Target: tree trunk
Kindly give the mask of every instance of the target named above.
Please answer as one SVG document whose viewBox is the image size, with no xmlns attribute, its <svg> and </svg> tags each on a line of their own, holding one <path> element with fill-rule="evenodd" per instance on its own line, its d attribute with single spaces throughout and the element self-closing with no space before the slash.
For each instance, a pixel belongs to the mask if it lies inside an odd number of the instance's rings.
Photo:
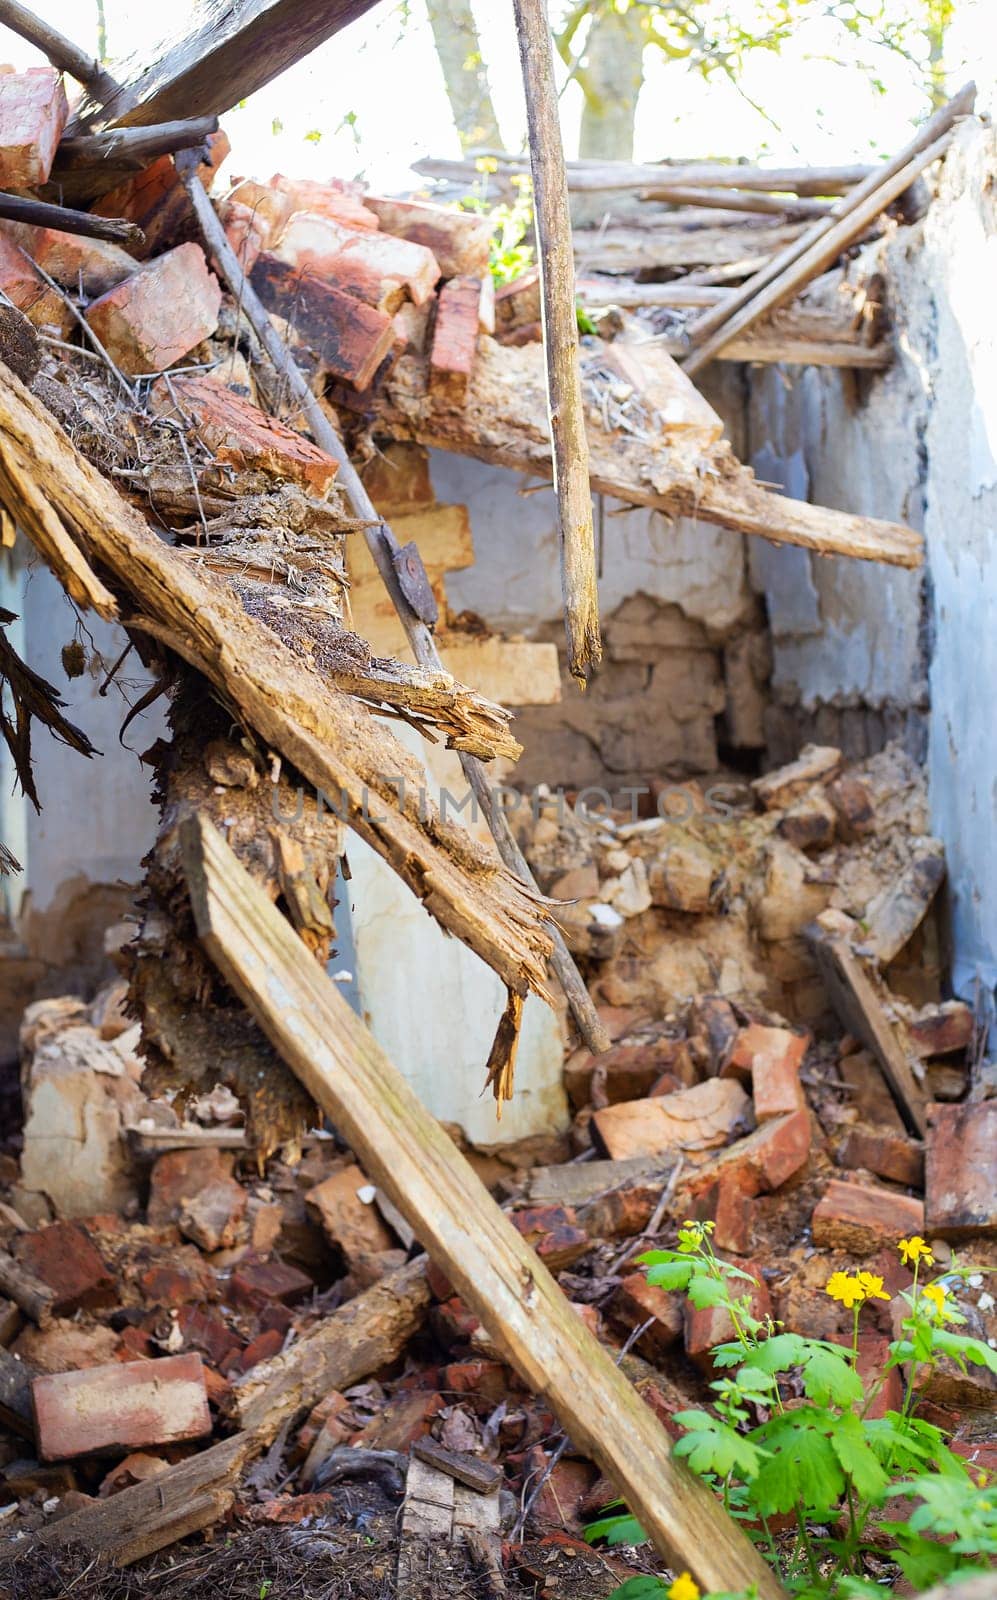
<svg viewBox="0 0 997 1600">
<path fill-rule="evenodd" d="M 477 148 L 502 149 L 502 138 L 493 104 L 485 65 L 470 0 L 427 0 L 427 8 L 436 50 L 444 76 L 445 86 L 463 152 Z"/>
<path fill-rule="evenodd" d="M 643 81 L 643 56 L 645 37 L 641 22 L 641 8 L 633 5 L 624 14 L 609 8 L 600 11 L 593 21 L 586 46 L 581 81 L 585 96 L 581 125 L 579 157 L 630 161 L 633 157 L 634 129 L 637 104 Z"/>
</svg>

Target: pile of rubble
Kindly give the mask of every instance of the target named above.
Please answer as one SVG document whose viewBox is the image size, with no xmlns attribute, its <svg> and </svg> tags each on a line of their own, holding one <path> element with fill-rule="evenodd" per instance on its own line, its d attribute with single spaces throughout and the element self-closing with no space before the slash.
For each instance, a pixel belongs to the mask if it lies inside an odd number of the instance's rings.
<svg viewBox="0 0 997 1600">
<path fill-rule="evenodd" d="M 655 1570 L 646 1551 L 591 1551 L 581 1529 L 620 1492 L 561 1430 L 336 1133 L 311 1132 L 300 1160 L 260 1159 L 249 1147 L 238 1101 L 222 1086 L 183 1108 L 173 1095 L 146 1097 L 122 979 L 87 1003 L 69 998 L 35 1003 L 23 1019 L 22 1072 L 26 1116 L 21 1162 L 5 1157 L 0 1374 L 0 1512 L 15 1560 L 86 1548 L 128 1564 L 200 1527 L 308 1529 L 319 1566 L 373 1541 L 406 1594 L 438 1576 L 426 1540 L 490 1584 L 600 1595 L 632 1571 Z M 648 1285 L 634 1258 L 690 1216 L 713 1219 L 715 1246 L 754 1277 L 756 1310 L 801 1333 L 849 1342 L 852 1315 L 823 1291 L 831 1272 L 861 1265 L 901 1288 L 896 1239 L 923 1233 L 943 1264 L 953 1246 L 981 1268 L 997 1266 L 996 1109 L 967 1006 L 937 999 L 938 978 L 908 953 L 914 939 L 924 952 L 942 860 L 923 828 L 924 790 L 915 767 L 894 748 L 850 770 L 831 749 L 813 749 L 740 795 L 716 785 L 663 787 L 651 818 L 585 811 L 584 797 L 536 797 L 525 833 L 533 868 L 556 897 L 614 1043 L 603 1057 L 570 1048 L 564 1078 L 575 1117 L 569 1134 L 465 1154 L 576 1309 L 671 1434 L 676 1410 L 708 1402 L 712 1347 L 727 1336 L 723 1314 Z M 924 1415 L 954 1433 L 956 1450 L 983 1469 L 997 1469 L 993 1376 L 947 1364 L 920 1399 Z M 847 938 L 870 987 L 849 992 L 854 1033 L 827 1019 L 842 993 L 823 989 L 819 965 L 788 983 L 779 958 Z M 981 1278 L 956 1291 L 971 1334 L 997 1342 L 997 1309 Z M 879 1306 L 859 1345 L 862 1368 L 879 1367 L 897 1315 L 897 1301 Z M 723 928 L 712 985 L 675 965 L 693 947 L 708 961 Z M 153 1501 L 117 1496 L 160 1479 L 169 1489 L 154 1526 L 143 1525 Z M 763 896 L 787 881 L 778 930 Z M 895 1370 L 877 1405 L 897 1405 L 902 1378 Z M 673 821 L 679 795 L 697 806 Z M 896 1055 L 910 1071 L 897 1093 Z M 274 1547 L 258 1548 L 263 1578 Z"/>
</svg>

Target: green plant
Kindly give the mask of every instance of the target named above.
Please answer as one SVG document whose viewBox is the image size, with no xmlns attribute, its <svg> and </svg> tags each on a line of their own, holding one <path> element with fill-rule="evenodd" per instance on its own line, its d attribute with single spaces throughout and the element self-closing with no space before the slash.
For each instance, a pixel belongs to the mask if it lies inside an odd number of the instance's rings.
<svg viewBox="0 0 997 1600">
<path fill-rule="evenodd" d="M 640 1257 L 651 1285 L 685 1294 L 696 1308 L 717 1307 L 727 1311 L 735 1338 L 714 1347 L 713 1407 L 679 1412 L 674 1419 L 685 1430 L 673 1449 L 717 1494 L 765 1552 L 786 1588 L 810 1600 L 846 1600 L 883 1591 L 865 1576 L 865 1556 L 872 1551 L 893 1561 L 910 1583 L 922 1588 L 966 1571 L 989 1569 L 997 1552 L 997 1485 L 975 1472 L 948 1446 L 943 1431 L 915 1414 L 920 1388 L 943 1359 L 965 1372 L 969 1362 L 997 1372 L 997 1351 L 955 1330 L 964 1322 L 946 1287 L 978 1269 L 958 1266 L 954 1255 L 943 1276 L 921 1283 L 922 1270 L 934 1264 L 930 1247 L 918 1236 L 900 1241 L 900 1256 L 912 1270 L 912 1283 L 899 1297 L 907 1308 L 881 1369 L 866 1383 L 857 1368 L 862 1308 L 877 1300 L 891 1300 L 880 1275 L 832 1273 L 824 1292 L 853 1312 L 851 1344 L 806 1338 L 753 1315 L 750 1275 L 716 1255 L 711 1243 L 712 1223 L 687 1222 L 679 1232 L 676 1250 L 653 1250 Z M 613 1600 L 698 1600 L 699 1590 L 686 1572 L 669 1587 L 663 1579 L 638 1577 L 616 1590 Z M 619 1544 L 638 1542 L 644 1535 L 635 1519 L 624 1512 L 589 1525 L 587 1537 Z M 906 1391 L 900 1410 L 870 1415 L 891 1370 L 906 1369 Z M 793 1532 L 783 1536 L 778 1529 L 788 1522 Z"/>
<path fill-rule="evenodd" d="M 510 180 L 516 191 L 513 202 L 490 205 L 487 199 L 487 176 L 497 170 L 497 161 L 490 157 L 479 157 L 475 164 L 482 177 L 471 192 L 458 202 L 461 209 L 488 216 L 493 226 L 490 248 L 490 264 L 492 276 L 497 286 L 511 282 L 528 270 L 534 259 L 533 246 L 524 242 L 532 222 L 532 185 L 529 176 L 517 175 Z"/>
</svg>

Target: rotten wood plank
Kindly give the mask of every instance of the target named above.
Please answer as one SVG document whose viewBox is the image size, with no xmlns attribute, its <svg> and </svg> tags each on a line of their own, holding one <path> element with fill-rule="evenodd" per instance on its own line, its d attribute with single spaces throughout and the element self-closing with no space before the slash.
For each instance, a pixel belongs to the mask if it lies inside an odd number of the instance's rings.
<svg viewBox="0 0 997 1600">
<path fill-rule="evenodd" d="M 323 1110 L 331 1117 L 372 1178 L 406 1217 L 487 1331 L 535 1393 L 542 1393 L 574 1441 L 615 1481 L 666 1560 L 689 1569 L 704 1589 L 731 1589 L 755 1582 L 765 1600 L 783 1593 L 776 1578 L 706 1486 L 672 1458 L 669 1440 L 660 1424 L 569 1304 L 552 1276 L 501 1211 L 468 1164 L 322 970 L 301 958 L 301 941 L 250 878 L 216 830 L 193 816 L 182 824 L 181 845 L 198 935 L 219 969 Z"/>
<path fill-rule="evenodd" d="M 453 1478 L 457 1482 L 464 1485 L 479 1495 L 489 1495 L 503 1482 L 504 1472 L 500 1466 L 482 1460 L 468 1453 L 448 1450 L 428 1436 L 414 1441 L 412 1452 L 416 1458 Z"/>
<path fill-rule="evenodd" d="M 574 255 L 550 30 L 545 0 L 513 0 L 527 113 L 547 377 L 547 406 L 551 432 L 554 481 L 558 510 L 562 590 L 570 672 L 583 687 L 589 670 L 599 663 L 601 656 L 593 513 L 579 363 L 579 347 L 574 288 Z"/>
</svg>

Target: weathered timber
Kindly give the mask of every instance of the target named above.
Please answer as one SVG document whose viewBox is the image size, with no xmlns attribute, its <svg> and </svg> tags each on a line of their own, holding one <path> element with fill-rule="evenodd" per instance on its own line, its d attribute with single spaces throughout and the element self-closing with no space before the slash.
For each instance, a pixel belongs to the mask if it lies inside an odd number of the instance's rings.
<svg viewBox="0 0 997 1600">
<path fill-rule="evenodd" d="M 397 1206 L 500 1348 L 534 1391 L 543 1395 L 573 1440 L 610 1475 L 666 1560 L 689 1569 L 703 1588 L 726 1588 L 753 1582 L 771 1600 L 782 1593 L 777 1580 L 707 1488 L 674 1460 L 662 1427 L 568 1303 L 556 1282 L 482 1185 L 463 1157 L 318 966 L 302 960 L 300 941 L 268 900 L 255 887 L 217 831 L 193 817 L 183 824 L 182 846 L 195 919 L 205 948 L 312 1095 L 334 1121 L 372 1179 Z"/>
<path fill-rule="evenodd" d="M 64 205 L 90 202 L 106 194 L 131 174 L 139 171 L 159 156 L 201 146 L 210 135 L 218 131 L 217 116 L 204 116 L 161 123 L 146 127 L 111 129 L 104 132 L 63 139 L 57 149 L 48 184 L 41 191 L 43 198 L 55 200 Z"/>
<path fill-rule="evenodd" d="M 923 1139 L 927 1125 L 926 1094 L 914 1074 L 912 1062 L 917 1060 L 916 1052 L 907 1050 L 899 1037 L 903 1023 L 892 1023 L 875 984 L 845 936 L 822 931 L 818 921 L 808 933 L 819 970 L 836 1012 L 845 1027 L 875 1055 L 902 1117 L 910 1131 Z"/>
<path fill-rule="evenodd" d="M 316 443 L 340 461 L 339 483 L 363 527 L 366 544 L 406 633 L 419 666 L 439 671 L 442 663 L 432 634 L 410 605 L 401 587 L 395 562 L 401 548 L 388 523 L 379 516 L 340 439 L 275 330 L 269 316 L 247 280 L 189 157 L 179 156 L 178 167 L 202 229 L 206 243 L 227 286 L 246 315 L 276 373 L 283 379 L 291 396 L 299 404 Z M 552 965 L 585 1042 L 595 1054 L 609 1049 L 610 1040 L 559 929 L 548 923 Z M 539 892 L 502 808 L 492 804 L 491 789 L 482 765 L 467 752 L 461 754 L 462 768 L 490 830 L 504 867 L 532 891 Z"/>
<path fill-rule="evenodd" d="M 638 222 L 614 223 L 604 227 L 577 228 L 574 233 L 574 251 L 580 273 L 611 272 L 632 274 L 641 271 L 731 270 L 743 276 L 755 271 L 754 262 L 774 260 L 797 244 L 807 230 L 807 224 L 759 217 L 754 223 L 741 216 L 724 224 L 721 215 L 689 210 L 672 212 L 645 224 Z"/>
<path fill-rule="evenodd" d="M 830 201 L 787 195 L 779 195 L 747 190 L 743 191 L 719 188 L 712 189 L 666 183 L 642 195 L 645 199 L 689 206 L 782 216 L 792 219 L 827 215 L 832 208 Z"/>
<path fill-rule="evenodd" d="M 11 1299 L 42 1328 L 47 1327 L 51 1321 L 55 1296 L 52 1289 L 5 1251 L 0 1251 L 0 1290 Z"/>
<path fill-rule="evenodd" d="M 650 506 L 672 516 L 684 516 L 828 555 L 844 555 L 912 568 L 921 565 L 924 544 L 920 536 L 903 526 L 811 505 L 765 490 L 722 442 L 710 451 L 709 470 L 702 470 L 666 428 L 649 438 L 605 428 L 597 405 L 586 416 L 592 489 L 628 503 Z M 538 346 L 504 347 L 482 338 L 465 408 L 459 412 L 436 406 L 428 394 L 424 360 L 407 354 L 399 359 L 377 398 L 375 427 L 387 437 L 412 440 L 550 479 L 550 442 L 544 424 L 543 358 Z M 670 360 L 652 344 L 639 347 L 639 360 L 648 363 Z"/>
<path fill-rule="evenodd" d="M 34 1428 L 30 1389 L 32 1379 L 38 1375 L 37 1369 L 28 1363 L 20 1360 L 4 1348 L 0 1348 L 0 1423 L 34 1442 Z"/>
<path fill-rule="evenodd" d="M 704 351 L 721 349 L 720 330 L 733 336 L 750 324 L 735 322 L 740 312 L 751 310 L 751 321 L 756 321 L 785 297 L 781 294 L 794 268 L 805 258 L 825 264 L 835 256 L 826 256 L 822 248 L 833 231 L 838 241 L 838 251 L 858 237 L 883 207 L 903 193 L 903 187 L 892 187 L 900 174 L 908 174 L 908 187 L 927 163 L 917 164 L 939 139 L 948 134 L 957 118 L 970 113 L 975 102 L 976 86 L 971 82 L 932 116 L 894 158 L 867 176 L 827 217 L 819 220 L 742 285 L 729 302 L 703 315 L 692 329 L 693 341 L 700 346 L 696 357 L 702 357 Z M 803 280 L 793 279 L 787 292 L 794 293 Z M 815 277 L 824 267 L 819 264 L 807 275 Z M 778 288 L 779 294 L 765 298 L 765 291 Z M 861 227 L 854 226 L 859 215 L 866 218 Z M 871 212 L 867 209 L 875 196 L 877 204 Z M 878 201 L 886 194 L 890 196 L 879 206 Z"/>
<path fill-rule="evenodd" d="M 829 196 L 843 194 L 866 178 L 874 169 L 867 165 L 768 168 L 745 164 L 712 162 L 644 164 L 589 159 L 570 161 L 566 164 L 569 192 L 648 190 L 662 184 L 736 188 L 804 196 Z M 413 170 L 423 176 L 471 185 L 482 177 L 473 160 L 425 158 L 413 163 Z M 528 163 L 520 156 L 496 154 L 499 177 L 526 172 Z"/>
<path fill-rule="evenodd" d="M 141 245 L 145 239 L 144 232 L 136 224 L 125 219 L 106 218 L 41 200 L 0 192 L 0 218 L 21 223 L 59 230 L 81 236 L 104 240 L 127 246 Z"/>
<path fill-rule="evenodd" d="M 163 43 L 156 63 L 122 82 L 109 92 L 93 94 L 79 105 L 66 130 L 70 137 L 114 125 L 136 126 L 224 112 L 258 89 L 371 8 L 376 0 L 234 0 L 201 0 L 194 28 L 189 30 L 189 16 L 183 11 L 171 37 Z"/>
<path fill-rule="evenodd" d="M 495 1463 L 489 1463 L 467 1453 L 449 1450 L 429 1437 L 415 1440 L 411 1452 L 420 1460 L 470 1488 L 479 1494 L 491 1494 L 504 1480 L 504 1470 Z"/>
<path fill-rule="evenodd" d="M 579 347 L 574 288 L 574 265 L 568 197 L 550 31 L 545 0 L 513 0 L 528 124 L 547 383 L 547 407 L 550 426 L 555 494 L 557 498 L 562 590 L 570 672 L 584 686 L 587 673 L 601 658 L 593 513 L 578 354 Z"/>
<path fill-rule="evenodd" d="M 309 782 L 343 803 L 351 824 L 396 869 L 433 915 L 478 953 L 517 993 L 532 988 L 545 994 L 545 962 L 550 950 L 541 900 L 458 827 L 418 804 L 419 770 L 395 739 L 374 724 L 365 710 L 324 683 L 322 674 L 293 655 L 271 632 L 263 633 L 225 588 L 155 536 L 139 513 L 83 458 L 38 401 L 5 368 L 0 393 L 0 485 L 17 469 L 15 504 L 19 521 L 47 559 L 50 545 L 35 536 L 55 524 L 69 544 L 68 529 L 136 601 L 129 625 L 151 624 L 173 649 L 210 680 L 230 705 Z M 402 797 L 391 774 L 409 774 Z"/>
</svg>

